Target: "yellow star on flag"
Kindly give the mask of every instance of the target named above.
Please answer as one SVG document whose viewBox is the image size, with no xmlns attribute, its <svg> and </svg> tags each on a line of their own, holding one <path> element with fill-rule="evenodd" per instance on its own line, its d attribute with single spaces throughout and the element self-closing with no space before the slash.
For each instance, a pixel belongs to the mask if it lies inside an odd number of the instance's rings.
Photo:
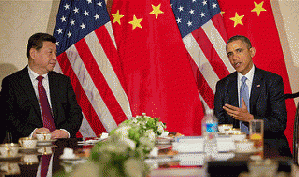
<svg viewBox="0 0 299 177">
<path fill-rule="evenodd" d="M 141 19 L 143 18 L 137 19 L 135 15 L 133 16 L 133 20 L 128 22 L 130 24 L 132 24 L 133 30 L 137 27 L 142 28 L 141 24 L 139 23 L 143 20 Z"/>
<path fill-rule="evenodd" d="M 157 6 L 152 5 L 153 11 L 149 13 L 151 14 L 155 14 L 156 16 L 156 20 L 158 15 L 158 14 L 162 14 L 165 13 L 160 10 L 160 5 L 162 4 L 160 4 Z"/>
<path fill-rule="evenodd" d="M 121 23 L 120 20 L 124 15 L 119 14 L 119 10 L 118 9 L 116 14 L 112 14 L 113 16 L 113 23 L 116 22 L 118 22 L 120 26 Z"/>
<path fill-rule="evenodd" d="M 264 2 L 263 0 L 260 4 L 258 4 L 255 2 L 254 1 L 255 5 L 255 8 L 250 12 L 256 12 L 258 16 L 260 15 L 261 11 L 267 11 L 262 7 Z"/>
<path fill-rule="evenodd" d="M 222 15 L 226 12 L 221 11 L 220 14 Z"/>
<path fill-rule="evenodd" d="M 235 17 L 230 18 L 230 20 L 234 21 L 234 27 L 237 27 L 235 26 L 239 24 L 243 25 L 242 20 L 242 19 L 244 15 L 239 16 L 236 12 Z"/>
</svg>

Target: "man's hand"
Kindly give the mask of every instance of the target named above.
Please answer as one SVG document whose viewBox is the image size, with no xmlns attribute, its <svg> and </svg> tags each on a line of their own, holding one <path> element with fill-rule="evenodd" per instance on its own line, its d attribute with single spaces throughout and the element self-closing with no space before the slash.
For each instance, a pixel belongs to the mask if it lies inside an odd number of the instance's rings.
<svg viewBox="0 0 299 177">
<path fill-rule="evenodd" d="M 33 138 L 36 138 L 36 133 L 49 133 L 50 132 L 49 129 L 43 127 L 41 128 L 36 129 L 32 135 Z"/>
<path fill-rule="evenodd" d="M 52 132 L 52 139 L 63 138 L 68 138 L 69 136 L 69 135 L 66 131 L 62 130 L 56 130 Z"/>
<path fill-rule="evenodd" d="M 228 115 L 233 117 L 234 118 L 239 120 L 248 122 L 254 119 L 254 116 L 248 112 L 247 108 L 243 99 L 242 97 L 242 106 L 241 108 L 233 106 L 229 104 L 225 104 L 223 107 L 224 111 L 225 109 Z"/>
</svg>

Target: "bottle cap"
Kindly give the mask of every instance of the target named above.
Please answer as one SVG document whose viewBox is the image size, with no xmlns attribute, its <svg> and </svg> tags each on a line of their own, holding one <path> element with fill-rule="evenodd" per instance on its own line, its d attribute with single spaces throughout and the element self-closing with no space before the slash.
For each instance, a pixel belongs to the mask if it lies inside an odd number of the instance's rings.
<svg viewBox="0 0 299 177">
<path fill-rule="evenodd" d="M 206 109 L 206 115 L 213 115 L 213 109 Z"/>
</svg>

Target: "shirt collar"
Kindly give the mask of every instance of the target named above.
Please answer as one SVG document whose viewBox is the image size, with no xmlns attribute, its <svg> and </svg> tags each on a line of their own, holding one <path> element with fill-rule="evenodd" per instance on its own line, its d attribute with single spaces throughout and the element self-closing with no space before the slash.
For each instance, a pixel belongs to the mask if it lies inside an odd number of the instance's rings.
<svg viewBox="0 0 299 177">
<path fill-rule="evenodd" d="M 238 80 L 241 80 L 242 76 L 245 76 L 246 77 L 248 81 L 252 82 L 253 80 L 255 69 L 255 65 L 253 65 L 252 69 L 250 71 L 244 75 L 243 75 L 240 73 L 238 73 Z"/>
<path fill-rule="evenodd" d="M 29 66 L 27 66 L 28 70 L 28 71 L 30 78 L 35 79 L 39 76 L 40 76 L 40 74 L 36 73 L 32 70 L 31 70 Z M 41 76 L 45 77 L 43 78 L 47 80 L 48 78 L 48 73 L 42 75 Z"/>
</svg>

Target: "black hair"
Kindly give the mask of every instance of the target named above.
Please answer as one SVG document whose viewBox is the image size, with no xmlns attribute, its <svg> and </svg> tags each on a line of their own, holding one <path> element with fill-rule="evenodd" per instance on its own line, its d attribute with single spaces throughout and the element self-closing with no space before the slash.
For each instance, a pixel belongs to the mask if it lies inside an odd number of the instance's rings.
<svg viewBox="0 0 299 177">
<path fill-rule="evenodd" d="M 27 46 L 27 57 L 29 60 L 30 54 L 30 52 L 29 54 L 31 48 L 36 48 L 34 49 L 38 50 L 43 47 L 43 42 L 46 41 L 51 42 L 55 44 L 56 42 L 56 38 L 53 36 L 49 34 L 45 33 L 36 33 L 34 34 L 29 38 Z"/>
<path fill-rule="evenodd" d="M 250 41 L 247 37 L 240 35 L 236 35 L 228 39 L 227 44 L 228 44 L 235 41 L 240 40 L 246 44 L 247 44 L 248 49 L 249 49 L 253 46 L 252 45 Z"/>
</svg>

